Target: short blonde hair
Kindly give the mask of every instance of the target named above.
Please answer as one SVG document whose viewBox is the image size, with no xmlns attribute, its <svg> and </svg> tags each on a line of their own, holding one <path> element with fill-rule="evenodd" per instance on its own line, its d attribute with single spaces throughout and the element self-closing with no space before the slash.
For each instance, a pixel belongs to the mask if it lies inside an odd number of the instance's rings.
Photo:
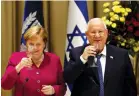
<svg viewBox="0 0 139 96">
<path fill-rule="evenodd" d="M 42 26 L 36 25 L 31 27 L 25 32 L 24 37 L 26 43 L 27 41 L 28 40 L 33 37 L 37 35 L 40 35 L 42 38 L 45 44 L 46 44 L 48 37 L 48 35 L 46 31 Z"/>
</svg>

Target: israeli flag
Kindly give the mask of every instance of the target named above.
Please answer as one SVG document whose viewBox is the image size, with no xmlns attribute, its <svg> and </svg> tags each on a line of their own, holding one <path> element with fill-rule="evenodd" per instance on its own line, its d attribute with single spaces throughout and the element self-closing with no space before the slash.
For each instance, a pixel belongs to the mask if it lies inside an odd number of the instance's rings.
<svg viewBox="0 0 139 96">
<path fill-rule="evenodd" d="M 24 16 L 23 24 L 22 31 L 21 42 L 20 51 L 25 51 L 26 50 L 25 41 L 23 37 L 23 36 L 29 27 L 30 28 L 32 26 L 36 25 L 40 25 L 44 27 L 44 23 L 43 12 L 43 6 L 42 1 L 25 1 Z"/>
<path fill-rule="evenodd" d="M 85 32 L 87 27 L 88 17 L 87 2 L 85 1 L 69 1 L 68 19 L 67 34 L 66 44 L 65 55 L 64 67 L 66 67 L 66 65 L 69 60 L 69 53 L 72 48 L 80 46 L 85 45 L 88 43 L 87 39 L 85 35 Z M 71 95 L 72 85 L 70 84 L 66 84 L 68 85 L 67 87 L 67 91 L 65 96 L 69 96 Z"/>
</svg>

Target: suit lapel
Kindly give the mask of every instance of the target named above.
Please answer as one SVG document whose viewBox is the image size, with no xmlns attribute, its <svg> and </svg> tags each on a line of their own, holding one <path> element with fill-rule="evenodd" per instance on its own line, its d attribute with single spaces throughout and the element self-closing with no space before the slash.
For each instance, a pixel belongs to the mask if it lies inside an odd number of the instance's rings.
<svg viewBox="0 0 139 96">
<path fill-rule="evenodd" d="M 99 76 L 98 76 L 98 70 L 97 67 L 92 67 L 92 65 L 89 59 L 87 63 L 88 63 L 87 65 L 89 70 L 92 70 L 90 72 L 91 73 L 96 83 L 98 83 L 99 84 Z M 94 58 L 93 58 L 94 59 Z M 94 60 L 93 61 L 94 61 Z"/>
<path fill-rule="evenodd" d="M 114 56 L 112 54 L 113 52 L 112 47 L 111 49 L 109 45 L 107 45 L 106 54 L 107 52 L 106 57 L 106 63 L 105 70 L 104 81 L 104 85 L 105 87 L 108 81 L 108 77 L 110 73 L 110 69 L 112 68 L 114 61 L 113 63 Z"/>
</svg>

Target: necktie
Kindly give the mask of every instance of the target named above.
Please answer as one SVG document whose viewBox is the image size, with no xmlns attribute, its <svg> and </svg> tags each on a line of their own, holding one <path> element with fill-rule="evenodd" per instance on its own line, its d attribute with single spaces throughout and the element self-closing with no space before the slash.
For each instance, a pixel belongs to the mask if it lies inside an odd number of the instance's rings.
<svg viewBox="0 0 139 96">
<path fill-rule="evenodd" d="M 98 72 L 100 85 L 100 92 L 99 96 L 104 96 L 104 89 L 103 80 L 102 69 L 100 59 L 102 55 L 103 54 L 95 56 L 97 57 Z"/>
</svg>

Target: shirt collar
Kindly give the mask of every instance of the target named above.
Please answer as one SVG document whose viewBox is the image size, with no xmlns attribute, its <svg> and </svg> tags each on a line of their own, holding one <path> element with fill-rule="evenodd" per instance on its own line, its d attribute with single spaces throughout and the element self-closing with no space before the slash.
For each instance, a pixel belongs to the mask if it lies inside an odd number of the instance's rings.
<svg viewBox="0 0 139 96">
<path fill-rule="evenodd" d="M 101 53 L 99 54 L 103 54 L 101 55 L 106 56 L 106 45 L 105 45 Z"/>
</svg>

